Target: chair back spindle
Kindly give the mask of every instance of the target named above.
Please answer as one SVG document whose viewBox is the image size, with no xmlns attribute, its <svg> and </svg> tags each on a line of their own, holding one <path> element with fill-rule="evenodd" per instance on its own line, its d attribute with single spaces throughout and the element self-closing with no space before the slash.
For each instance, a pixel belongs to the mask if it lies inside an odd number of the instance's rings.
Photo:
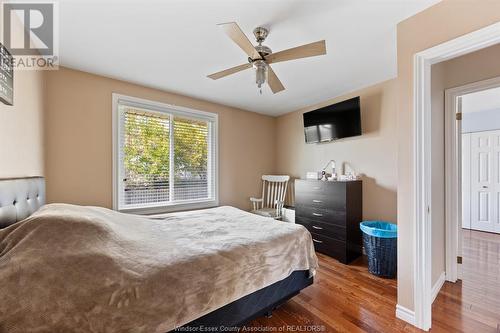
<svg viewBox="0 0 500 333">
<path fill-rule="evenodd" d="M 266 210 L 266 214 L 272 211 L 273 216 L 278 219 L 281 218 L 281 214 L 286 197 L 286 193 L 290 177 L 285 175 L 262 175 L 262 197 L 259 199 L 251 198 L 252 204 L 253 212 L 258 213 Z"/>
</svg>

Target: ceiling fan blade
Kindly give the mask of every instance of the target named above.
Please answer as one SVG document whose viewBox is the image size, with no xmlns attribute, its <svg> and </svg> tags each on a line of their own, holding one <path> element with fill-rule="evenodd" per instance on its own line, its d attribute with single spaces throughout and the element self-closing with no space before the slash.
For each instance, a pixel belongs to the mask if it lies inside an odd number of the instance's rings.
<svg viewBox="0 0 500 333">
<path fill-rule="evenodd" d="M 268 64 L 297 59 L 309 57 L 322 55 L 326 54 L 326 44 L 324 39 L 320 41 L 311 43 L 270 54 L 265 59 Z"/>
<path fill-rule="evenodd" d="M 231 22 L 227 23 L 217 24 L 223 28 L 224 32 L 251 58 L 255 60 L 256 59 L 261 59 L 260 55 L 247 37 L 243 32 L 236 22 Z"/>
<path fill-rule="evenodd" d="M 269 65 L 268 70 L 268 83 L 273 93 L 275 94 L 286 89 L 284 87 L 283 85 L 275 73 Z"/>
<path fill-rule="evenodd" d="M 237 66 L 221 71 L 217 72 L 207 76 L 208 77 L 214 80 L 216 80 L 229 75 L 233 74 L 252 67 L 252 64 L 250 63 L 246 63 L 248 64 L 245 64 Z"/>
</svg>

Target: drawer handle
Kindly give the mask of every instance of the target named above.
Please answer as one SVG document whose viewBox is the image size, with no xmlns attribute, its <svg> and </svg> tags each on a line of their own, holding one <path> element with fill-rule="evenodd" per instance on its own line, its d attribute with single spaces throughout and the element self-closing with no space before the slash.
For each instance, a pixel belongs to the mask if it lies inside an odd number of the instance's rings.
<svg viewBox="0 0 500 333">
<path fill-rule="evenodd" d="M 315 203 L 322 203 L 322 201 L 320 200 L 313 199 L 315 200 L 311 200 Z"/>
<path fill-rule="evenodd" d="M 319 243 L 323 243 L 323 241 L 320 241 L 313 238 L 313 242 Z"/>
<path fill-rule="evenodd" d="M 322 188 L 318 187 L 313 187 L 314 190 L 319 190 Z"/>
<path fill-rule="evenodd" d="M 322 229 L 324 228 L 313 225 L 312 228 L 315 229 L 320 230 L 324 230 Z"/>
<path fill-rule="evenodd" d="M 322 217 L 323 215 L 324 214 L 316 213 L 312 213 L 313 216 Z"/>
</svg>

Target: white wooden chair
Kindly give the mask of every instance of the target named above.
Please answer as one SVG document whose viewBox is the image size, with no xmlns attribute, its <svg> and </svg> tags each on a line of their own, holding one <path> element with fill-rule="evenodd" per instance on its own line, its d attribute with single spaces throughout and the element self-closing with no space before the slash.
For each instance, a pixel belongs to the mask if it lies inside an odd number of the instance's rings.
<svg viewBox="0 0 500 333">
<path fill-rule="evenodd" d="M 252 204 L 252 213 L 267 217 L 270 217 L 276 219 L 281 219 L 288 183 L 290 177 L 287 175 L 263 175 L 262 178 L 263 183 L 262 192 L 262 198 L 257 198 L 251 197 L 250 200 Z"/>
</svg>

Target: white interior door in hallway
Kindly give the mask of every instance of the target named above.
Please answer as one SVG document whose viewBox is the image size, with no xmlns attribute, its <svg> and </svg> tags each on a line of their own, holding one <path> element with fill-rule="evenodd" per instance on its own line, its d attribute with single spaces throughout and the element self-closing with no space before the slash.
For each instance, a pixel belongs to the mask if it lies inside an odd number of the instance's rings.
<svg viewBox="0 0 500 333">
<path fill-rule="evenodd" d="M 471 229 L 490 232 L 500 233 L 500 130 L 488 131 L 463 134 L 462 150 L 463 166 L 462 170 L 463 174 L 463 228 Z"/>
</svg>

